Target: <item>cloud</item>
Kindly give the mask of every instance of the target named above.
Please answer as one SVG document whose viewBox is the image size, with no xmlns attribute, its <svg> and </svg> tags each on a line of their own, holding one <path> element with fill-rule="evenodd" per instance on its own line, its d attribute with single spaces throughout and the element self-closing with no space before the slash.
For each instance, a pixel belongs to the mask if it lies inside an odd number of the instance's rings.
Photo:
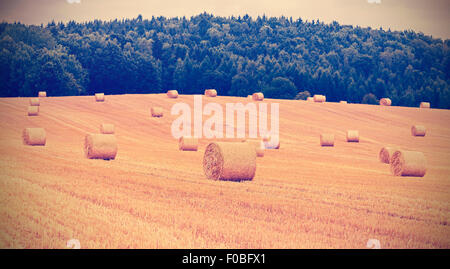
<svg viewBox="0 0 450 269">
<path fill-rule="evenodd" d="M 81 0 L 68 0 L 66 1 L 70 4 L 76 3 L 77 4 L 81 3 Z"/>
<path fill-rule="evenodd" d="M 381 4 L 381 0 L 368 0 L 366 1 L 370 4 Z"/>
</svg>

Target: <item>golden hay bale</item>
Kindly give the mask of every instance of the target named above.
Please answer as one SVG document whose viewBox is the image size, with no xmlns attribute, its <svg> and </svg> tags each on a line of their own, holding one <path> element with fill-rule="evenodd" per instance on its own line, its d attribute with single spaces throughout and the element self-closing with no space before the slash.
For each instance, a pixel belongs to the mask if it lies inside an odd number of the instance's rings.
<svg viewBox="0 0 450 269">
<path fill-rule="evenodd" d="M 348 143 L 349 142 L 359 142 L 359 131 L 357 130 L 348 130 L 347 133 L 346 138 Z"/>
<path fill-rule="evenodd" d="M 321 146 L 334 146 L 334 134 L 321 134 L 320 137 L 320 142 Z"/>
<path fill-rule="evenodd" d="M 421 125 L 415 125 L 411 127 L 411 132 L 412 136 L 425 136 L 426 134 L 426 130 L 425 126 Z"/>
<path fill-rule="evenodd" d="M 341 104 L 347 104 L 347 101 L 340 101 Z"/>
<path fill-rule="evenodd" d="M 153 107 L 151 109 L 151 113 L 152 117 L 162 117 L 163 115 L 163 108 L 158 106 Z"/>
<path fill-rule="evenodd" d="M 314 101 L 314 98 L 312 97 L 307 97 L 306 101 L 310 101 L 310 102 Z"/>
<path fill-rule="evenodd" d="M 214 89 L 207 89 L 204 94 L 206 95 L 204 96 L 211 97 L 216 97 L 217 95 L 217 91 Z"/>
<path fill-rule="evenodd" d="M 186 151 L 197 151 L 198 149 L 198 138 L 194 137 L 189 137 L 183 136 L 179 138 L 179 150 Z"/>
<path fill-rule="evenodd" d="M 392 156 L 395 151 L 397 151 L 397 149 L 392 147 L 382 147 L 379 153 L 379 159 L 382 163 L 386 163 L 389 164 Z"/>
<path fill-rule="evenodd" d="M 381 106 L 391 106 L 392 102 L 391 99 L 387 98 L 381 98 L 379 102 Z"/>
<path fill-rule="evenodd" d="M 40 146 L 44 146 L 46 143 L 46 133 L 44 129 L 42 128 L 25 128 L 23 131 L 22 135 L 23 139 L 23 143 L 26 145 L 30 145 L 35 146 L 39 145 Z"/>
<path fill-rule="evenodd" d="M 39 106 L 29 106 L 28 109 L 28 116 L 38 116 L 39 112 Z"/>
<path fill-rule="evenodd" d="M 420 104 L 420 108 L 430 108 L 430 103 L 428 102 L 421 102 Z"/>
<path fill-rule="evenodd" d="M 203 166 L 205 174 L 208 179 L 219 180 L 241 181 L 246 180 L 252 180 L 255 175 L 256 169 L 256 156 L 254 148 L 249 143 L 235 142 L 212 142 L 207 147 L 204 154 L 203 162 Z"/>
<path fill-rule="evenodd" d="M 314 95 L 313 100 L 314 98 L 314 102 L 318 102 L 323 103 L 321 102 L 326 102 L 326 96 L 322 95 L 316 95 L 318 94 Z"/>
<path fill-rule="evenodd" d="M 38 93 L 38 97 L 47 97 L 47 95 L 46 91 L 39 91 Z"/>
<path fill-rule="evenodd" d="M 424 155 L 422 152 L 412 151 L 397 150 L 393 154 L 391 158 L 390 163 L 391 172 L 396 176 L 408 176 L 423 177 L 426 172 L 426 160 Z"/>
<path fill-rule="evenodd" d="M 114 134 L 115 132 L 115 126 L 113 124 L 103 123 L 100 126 L 100 133 L 105 134 Z"/>
<path fill-rule="evenodd" d="M 95 98 L 96 102 L 104 102 L 105 100 L 105 98 L 104 93 L 95 93 Z"/>
<path fill-rule="evenodd" d="M 264 99 L 264 94 L 261 92 L 256 92 L 258 93 L 253 93 L 252 98 L 253 101 L 263 101 Z"/>
<path fill-rule="evenodd" d="M 115 159 L 118 150 L 117 141 L 114 135 L 110 134 L 87 134 L 85 138 L 85 142 L 84 147 L 86 157 L 90 159 L 104 159 L 106 160 Z"/>
<path fill-rule="evenodd" d="M 176 90 L 171 90 L 167 91 L 167 96 L 170 98 L 177 98 L 178 96 L 178 91 Z"/>
<path fill-rule="evenodd" d="M 245 139 L 241 141 L 250 144 L 255 150 L 257 158 L 258 157 L 264 157 L 265 144 L 264 143 L 261 139 L 252 139 L 248 138 L 250 139 Z"/>
<path fill-rule="evenodd" d="M 38 98 L 32 98 L 28 101 L 30 102 L 30 106 L 40 106 L 40 99 Z"/>
</svg>

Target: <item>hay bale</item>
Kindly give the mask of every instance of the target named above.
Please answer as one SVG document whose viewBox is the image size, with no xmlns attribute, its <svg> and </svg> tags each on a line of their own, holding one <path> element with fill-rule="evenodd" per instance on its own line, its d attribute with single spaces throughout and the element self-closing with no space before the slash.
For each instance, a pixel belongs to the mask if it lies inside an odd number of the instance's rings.
<svg viewBox="0 0 450 269">
<path fill-rule="evenodd" d="M 39 112 L 39 106 L 29 106 L 28 109 L 28 116 L 38 116 Z"/>
<path fill-rule="evenodd" d="M 387 98 L 381 98 L 379 102 L 381 106 L 391 106 L 392 102 L 391 99 Z"/>
<path fill-rule="evenodd" d="M 306 101 L 308 101 L 313 102 L 314 100 L 314 98 L 312 97 L 307 97 Z"/>
<path fill-rule="evenodd" d="M 314 102 L 318 102 L 321 103 L 326 102 L 326 97 L 323 95 L 316 95 L 318 94 L 314 95 L 313 100 L 314 98 Z"/>
<path fill-rule="evenodd" d="M 241 141 L 249 144 L 254 148 L 257 157 L 264 157 L 265 144 L 264 144 L 263 140 L 259 139 L 252 139 L 248 138 L 250 139 L 245 139 Z"/>
<path fill-rule="evenodd" d="M 113 124 L 103 123 L 100 126 L 100 133 L 105 134 L 114 134 L 115 132 L 115 126 Z"/>
<path fill-rule="evenodd" d="M 389 164 L 392 156 L 395 151 L 397 151 L 397 149 L 392 147 L 382 147 L 379 153 L 379 159 L 382 163 L 386 163 Z"/>
<path fill-rule="evenodd" d="M 105 98 L 104 93 L 95 93 L 95 98 L 96 102 L 104 102 L 105 100 Z"/>
<path fill-rule="evenodd" d="M 412 136 L 425 136 L 426 134 L 426 130 L 425 126 L 421 125 L 415 125 L 411 127 L 411 132 Z"/>
<path fill-rule="evenodd" d="M 253 101 L 263 101 L 264 99 L 264 94 L 261 92 L 256 92 L 258 93 L 253 93 L 252 98 Z"/>
<path fill-rule="evenodd" d="M 208 179 L 219 180 L 240 181 L 247 180 L 251 180 L 254 178 L 256 170 L 256 156 L 254 148 L 249 143 L 235 142 L 212 142 L 207 147 L 204 154 L 203 162 L 203 166 L 205 174 Z"/>
<path fill-rule="evenodd" d="M 29 100 L 30 106 L 40 106 L 40 99 L 38 98 L 32 98 Z"/>
<path fill-rule="evenodd" d="M 47 95 L 46 91 L 39 91 L 38 93 L 38 97 L 47 97 Z"/>
<path fill-rule="evenodd" d="M 412 151 L 397 150 L 393 154 L 391 158 L 390 163 L 391 172 L 396 176 L 408 176 L 423 177 L 426 172 L 426 160 L 424 155 L 422 152 Z"/>
<path fill-rule="evenodd" d="M 177 98 L 178 96 L 178 91 L 176 90 L 171 90 L 167 91 L 167 94 L 168 98 Z"/>
<path fill-rule="evenodd" d="M 217 95 L 217 91 L 214 89 L 207 89 L 204 94 L 206 95 L 204 96 L 211 97 L 216 97 Z"/>
<path fill-rule="evenodd" d="M 349 142 L 359 142 L 359 131 L 357 130 L 348 130 L 347 133 L 346 138 L 348 143 Z"/>
<path fill-rule="evenodd" d="M 151 113 L 152 117 L 163 117 L 163 108 L 158 106 L 156 106 L 151 108 Z"/>
<path fill-rule="evenodd" d="M 421 102 L 420 104 L 420 108 L 430 108 L 430 103 L 428 102 Z"/>
<path fill-rule="evenodd" d="M 341 104 L 347 104 L 347 101 L 340 101 Z"/>
<path fill-rule="evenodd" d="M 23 142 L 25 145 L 40 146 L 45 146 L 46 142 L 46 133 L 44 129 L 42 128 L 25 128 L 22 134 Z"/>
<path fill-rule="evenodd" d="M 278 136 L 263 136 L 264 148 L 267 149 L 279 149 L 280 147 L 280 140 Z"/>
<path fill-rule="evenodd" d="M 179 138 L 179 150 L 186 151 L 197 151 L 198 149 L 198 138 L 194 137 L 191 137 L 183 136 Z"/>
<path fill-rule="evenodd" d="M 334 146 L 334 134 L 321 134 L 320 137 L 320 142 L 321 146 Z"/>
<path fill-rule="evenodd" d="M 118 150 L 117 141 L 114 135 L 110 134 L 87 134 L 85 138 L 85 142 L 84 147 L 86 157 L 90 159 L 101 159 L 108 160 L 115 159 Z"/>
</svg>

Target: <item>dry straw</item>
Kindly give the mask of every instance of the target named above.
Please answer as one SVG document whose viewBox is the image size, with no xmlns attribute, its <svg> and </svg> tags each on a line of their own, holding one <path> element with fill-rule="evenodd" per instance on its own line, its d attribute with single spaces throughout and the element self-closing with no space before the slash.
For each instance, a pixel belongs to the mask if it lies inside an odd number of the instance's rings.
<svg viewBox="0 0 450 269">
<path fill-rule="evenodd" d="M 379 102 L 381 106 L 391 106 L 392 102 L 391 99 L 387 98 L 381 98 Z"/>
<path fill-rule="evenodd" d="M 393 154 L 391 158 L 390 163 L 391 172 L 396 176 L 408 176 L 423 177 L 426 172 L 426 160 L 424 155 L 422 152 L 412 151 L 397 150 Z"/>
<path fill-rule="evenodd" d="M 347 101 L 340 101 L 341 104 L 347 104 Z"/>
<path fill-rule="evenodd" d="M 96 102 L 104 102 L 105 98 L 104 93 L 97 93 L 96 92 L 95 97 Z"/>
<path fill-rule="evenodd" d="M 420 104 L 420 108 L 430 108 L 430 103 L 428 102 L 421 102 Z"/>
<path fill-rule="evenodd" d="M 254 149 L 257 157 L 264 157 L 265 144 L 264 143 L 262 139 L 245 139 L 241 141 L 244 142 L 245 142 L 251 145 Z"/>
<path fill-rule="evenodd" d="M 151 109 L 151 113 L 152 117 L 162 117 L 163 115 L 163 108 L 158 106 L 153 107 Z"/>
<path fill-rule="evenodd" d="M 235 142 L 212 142 L 207 147 L 204 154 L 203 162 L 203 166 L 205 174 L 208 179 L 219 180 L 240 181 L 247 180 L 251 180 L 254 178 L 256 170 L 256 155 L 253 147 L 249 143 Z"/>
<path fill-rule="evenodd" d="M 321 146 L 334 146 L 334 134 L 321 134 L 320 137 L 320 142 Z"/>
<path fill-rule="evenodd" d="M 38 116 L 39 112 L 39 106 L 29 106 L 28 109 L 28 116 Z"/>
<path fill-rule="evenodd" d="M 179 138 L 179 149 L 183 151 L 197 151 L 198 149 L 198 138 L 194 137 L 188 137 L 183 136 Z"/>
<path fill-rule="evenodd" d="M 252 98 L 253 101 L 263 101 L 264 99 L 264 94 L 261 92 L 256 92 L 258 93 L 253 93 Z"/>
<path fill-rule="evenodd" d="M 177 98 L 178 96 L 178 91 L 176 90 L 171 90 L 167 91 L 167 96 L 170 98 Z"/>
<path fill-rule="evenodd" d="M 426 130 L 425 126 L 421 125 L 415 125 L 411 127 L 411 132 L 412 136 L 425 136 L 426 134 Z"/>
<path fill-rule="evenodd" d="M 206 95 L 204 96 L 211 97 L 216 97 L 217 95 L 217 91 L 214 89 L 207 89 L 204 94 Z"/>
<path fill-rule="evenodd" d="M 397 149 L 392 147 L 382 147 L 379 153 L 379 159 L 382 163 L 386 163 L 389 164 L 392 156 L 393 154 Z"/>
<path fill-rule="evenodd" d="M 347 133 L 346 138 L 348 143 L 349 142 L 359 142 L 359 131 L 357 130 L 348 130 Z"/>
<path fill-rule="evenodd" d="M 38 98 L 32 98 L 28 101 L 30 102 L 30 106 L 40 106 L 40 99 Z"/>
<path fill-rule="evenodd" d="M 90 159 L 104 159 L 106 160 L 115 159 L 118 149 L 117 145 L 117 141 L 114 135 L 110 134 L 87 134 L 85 138 L 85 142 L 84 147 L 86 157 Z"/>
<path fill-rule="evenodd" d="M 25 128 L 23 131 L 22 135 L 23 139 L 23 143 L 26 145 L 39 146 L 44 146 L 46 143 L 46 133 L 44 129 L 42 128 Z"/>
<path fill-rule="evenodd" d="M 114 134 L 115 132 L 115 126 L 113 124 L 103 123 L 100 126 L 100 133 L 105 134 Z"/>
<path fill-rule="evenodd" d="M 314 98 L 314 102 L 319 102 L 321 103 L 326 102 L 326 97 L 323 95 L 316 95 L 318 94 L 314 95 L 313 100 Z"/>
<path fill-rule="evenodd" d="M 38 97 L 47 97 L 47 95 L 46 91 L 39 91 L 38 93 Z"/>
</svg>

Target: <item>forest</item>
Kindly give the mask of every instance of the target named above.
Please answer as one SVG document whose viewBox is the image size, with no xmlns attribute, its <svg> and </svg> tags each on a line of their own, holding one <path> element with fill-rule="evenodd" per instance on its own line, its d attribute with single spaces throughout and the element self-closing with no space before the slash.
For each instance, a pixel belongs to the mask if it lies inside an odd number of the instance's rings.
<svg viewBox="0 0 450 269">
<path fill-rule="evenodd" d="M 328 101 L 346 100 L 353 103 L 376 104 L 380 98 L 389 97 L 394 105 L 407 106 L 417 106 L 422 101 L 429 101 L 434 108 L 450 108 L 450 40 L 437 39 L 425 34 L 412 31 L 395 31 L 329 23 L 282 17 L 220 17 L 204 13 L 188 18 L 184 17 L 143 19 L 141 15 L 135 18 L 121 20 L 59 23 L 53 22 L 46 25 L 26 25 L 19 23 L 0 23 L 0 97 L 36 96 L 39 91 L 47 91 L 48 96 L 86 95 L 101 92 L 108 94 L 143 93 L 161 93 L 174 88 L 182 94 L 199 94 L 210 88 L 217 89 L 219 95 L 244 96 L 261 90 L 267 98 L 294 99 L 304 99 L 310 95 L 325 94 Z"/>
</svg>

